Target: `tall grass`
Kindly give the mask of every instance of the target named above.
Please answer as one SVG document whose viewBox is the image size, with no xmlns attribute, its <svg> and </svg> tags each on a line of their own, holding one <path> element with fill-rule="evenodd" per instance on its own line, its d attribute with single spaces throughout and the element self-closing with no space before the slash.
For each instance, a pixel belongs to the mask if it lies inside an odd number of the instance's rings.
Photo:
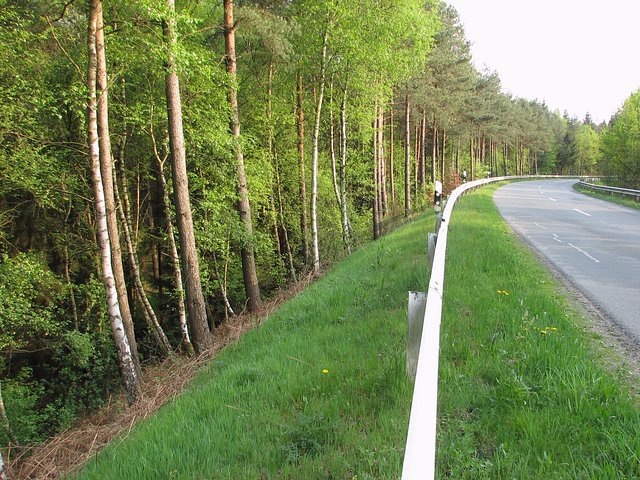
<svg viewBox="0 0 640 480">
<path fill-rule="evenodd" d="M 95 479 L 394 479 L 400 476 L 412 388 L 405 375 L 407 291 L 427 289 L 426 234 L 434 225 L 430 214 L 359 250 L 216 358 L 183 395 L 88 463 L 78 478 Z M 441 349 L 437 469 L 439 479 L 640 479 L 640 415 L 620 372 L 605 369 L 583 321 L 564 297 L 561 288 L 511 233 L 492 205 L 493 186 L 462 198 L 450 225 Z"/>
<path fill-rule="evenodd" d="M 640 415 L 618 371 L 606 371 L 597 357 L 607 353 L 595 351 L 581 318 L 563 296 L 562 289 L 513 235 L 502 221 L 492 201 L 492 194 L 496 187 L 489 187 L 463 198 L 454 212 L 447 255 L 445 306 L 442 327 L 437 467 L 439 478 L 472 479 L 539 479 L 615 479 L 640 478 Z"/>
<path fill-rule="evenodd" d="M 426 290 L 426 233 L 433 224 L 433 215 L 427 215 L 358 251 L 301 294 L 284 305 L 258 328 L 244 335 L 238 343 L 222 352 L 200 375 L 187 392 L 152 418 L 135 427 L 125 440 L 116 442 L 87 464 L 79 479 L 255 479 L 262 478 L 295 479 L 398 478 L 401 469 L 412 386 L 405 376 L 406 315 L 407 290 Z"/>
</svg>

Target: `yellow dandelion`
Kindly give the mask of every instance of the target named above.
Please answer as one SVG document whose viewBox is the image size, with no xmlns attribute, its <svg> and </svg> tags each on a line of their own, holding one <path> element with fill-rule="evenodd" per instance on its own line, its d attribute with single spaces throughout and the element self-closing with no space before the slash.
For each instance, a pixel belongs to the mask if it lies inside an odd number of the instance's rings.
<svg viewBox="0 0 640 480">
<path fill-rule="evenodd" d="M 540 333 L 544 335 L 546 335 L 549 333 L 545 330 L 540 330 Z"/>
<path fill-rule="evenodd" d="M 329 370 L 327 369 L 323 369 L 322 372 L 324 374 L 328 374 L 329 372 Z"/>
</svg>

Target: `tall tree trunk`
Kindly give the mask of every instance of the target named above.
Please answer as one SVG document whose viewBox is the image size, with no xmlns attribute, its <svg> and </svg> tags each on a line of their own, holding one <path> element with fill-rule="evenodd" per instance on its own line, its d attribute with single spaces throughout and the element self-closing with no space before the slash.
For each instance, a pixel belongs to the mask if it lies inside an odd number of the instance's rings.
<svg viewBox="0 0 640 480">
<path fill-rule="evenodd" d="M 253 229 L 251 209 L 248 192 L 247 180 L 245 172 L 244 159 L 240 136 L 240 127 L 237 92 L 237 67 L 235 45 L 235 35 L 236 27 L 234 23 L 233 6 L 233 0 L 224 0 L 224 19 L 225 47 L 227 70 L 230 77 L 231 85 L 228 92 L 228 99 L 231 109 L 231 120 L 230 125 L 235 144 L 236 167 L 238 180 L 237 185 L 238 200 L 237 207 L 245 230 L 246 238 L 241 248 L 241 255 L 243 270 L 243 276 L 248 308 L 253 312 L 259 310 L 261 303 L 260 292 L 256 270 L 253 237 Z"/>
<path fill-rule="evenodd" d="M 129 227 L 130 221 L 126 217 L 116 180 L 114 183 L 114 191 L 116 206 L 119 213 L 127 248 L 130 265 L 138 300 L 142 307 L 142 312 L 150 332 L 157 342 L 164 357 L 169 357 L 173 355 L 173 351 L 171 345 L 158 320 L 154 310 L 149 301 L 142 283 L 138 258 L 135 245 L 134 245 Z M 122 195 L 127 196 L 126 191 Z"/>
<path fill-rule="evenodd" d="M 504 176 L 507 176 L 507 172 L 508 152 L 508 143 L 505 142 L 504 146 L 503 147 L 503 164 Z"/>
<path fill-rule="evenodd" d="M 87 105 L 89 151 L 90 155 L 93 186 L 94 190 L 97 234 L 101 259 L 101 268 L 113 338 L 116 349 L 119 366 L 126 392 L 127 400 L 130 405 L 137 401 L 141 395 L 139 376 L 134 361 L 127 336 L 124 329 L 112 267 L 111 254 L 104 193 L 100 165 L 100 151 L 98 129 L 97 106 L 97 70 L 98 62 L 97 55 L 96 34 L 101 14 L 101 0 L 90 0 L 89 20 L 88 25 L 88 66 L 87 83 L 89 94 Z"/>
<path fill-rule="evenodd" d="M 297 278 L 292 251 L 289 239 L 287 226 L 286 228 L 284 211 L 280 178 L 278 157 L 276 152 L 274 156 L 275 164 L 276 186 L 276 190 L 279 208 L 279 218 L 284 238 L 285 248 L 287 253 L 289 270 L 291 278 L 295 282 L 297 282 Z"/>
<path fill-rule="evenodd" d="M 379 107 L 378 136 L 378 159 L 379 165 L 380 187 L 380 213 L 382 217 L 388 213 L 387 186 L 386 161 L 386 156 L 384 150 L 384 109 L 382 105 Z"/>
<path fill-rule="evenodd" d="M 475 157 L 474 136 L 475 135 L 471 135 L 470 138 L 469 142 L 470 154 L 470 181 L 474 181 L 474 173 Z"/>
<path fill-rule="evenodd" d="M 329 111 L 330 155 L 331 162 L 332 180 L 334 192 L 339 210 L 342 211 L 342 198 L 338 181 L 337 158 L 335 144 L 335 138 L 334 117 L 333 110 L 331 107 Z M 330 104 L 333 104 L 333 78 L 331 78 L 330 85 Z M 344 243 L 345 250 L 347 250 L 347 245 Z M 343 240 L 344 238 L 344 224 L 343 226 Z"/>
<path fill-rule="evenodd" d="M 318 171 L 319 149 L 319 138 L 321 118 L 321 112 L 323 104 L 326 75 L 326 67 L 329 23 L 328 22 L 323 35 L 321 54 L 320 72 L 319 87 L 317 96 L 315 117 L 312 141 L 312 198 L 311 207 L 313 266 L 313 272 L 317 274 L 320 270 L 320 263 L 318 239 L 317 205 L 318 187 Z"/>
<path fill-rule="evenodd" d="M 303 245 L 304 261 L 307 266 L 310 262 L 310 257 L 308 231 L 307 206 L 306 189 L 305 156 L 305 152 L 304 145 L 305 139 L 303 93 L 303 82 L 301 73 L 298 73 L 297 80 L 297 116 L 296 116 L 298 140 L 299 169 L 300 181 L 299 190 L 301 206 L 301 214 L 300 223 L 303 240 Z"/>
<path fill-rule="evenodd" d="M 441 175 L 442 181 L 444 184 L 445 176 L 446 153 L 446 140 L 447 134 L 446 127 L 443 127 L 441 154 Z"/>
<path fill-rule="evenodd" d="M 421 170 L 419 161 L 420 155 L 420 151 L 422 147 L 420 135 L 420 131 L 421 125 L 419 121 L 415 126 L 414 137 L 414 193 L 417 199 L 419 198 L 419 175 Z"/>
<path fill-rule="evenodd" d="M 163 23 L 163 30 L 164 36 L 170 48 L 167 60 L 166 87 L 169 133 L 176 214 L 181 248 L 181 258 L 185 273 L 184 280 L 188 315 L 195 353 L 202 353 L 213 345 L 213 340 L 209 330 L 203 293 L 201 283 L 197 250 L 190 202 L 183 129 L 179 79 L 175 57 L 175 52 L 177 40 L 174 0 L 165 0 L 170 15 Z"/>
<path fill-rule="evenodd" d="M 123 323 L 130 347 L 135 368 L 140 375 L 140 367 L 132 316 L 130 309 L 123 265 L 122 258 L 114 197 L 114 186 L 112 173 L 113 163 L 109 127 L 108 98 L 108 85 L 102 9 L 102 1 L 99 1 L 97 6 L 98 10 L 96 20 L 96 57 L 97 65 L 96 69 L 97 87 L 97 112 L 99 143 L 100 166 L 105 199 L 108 232 L 111 250 L 113 271 Z"/>
<path fill-rule="evenodd" d="M 427 125 L 426 110 L 423 110 L 423 114 L 421 122 L 420 139 L 420 146 L 421 144 L 420 153 L 420 171 L 419 175 L 421 186 L 426 182 L 426 150 L 427 146 L 426 137 Z"/>
<path fill-rule="evenodd" d="M 390 106 L 390 110 L 389 133 L 389 166 L 390 182 L 391 202 L 395 205 L 396 198 L 395 185 L 395 178 L 394 155 L 394 104 L 392 99 Z"/>
<path fill-rule="evenodd" d="M 404 173 L 404 190 L 405 188 L 404 203 L 405 217 L 409 216 L 411 212 L 411 177 L 410 166 L 411 154 L 410 135 L 411 131 L 410 124 L 410 107 L 409 96 L 408 92 L 405 96 L 405 150 Z"/>
<path fill-rule="evenodd" d="M 348 215 L 346 191 L 346 175 L 347 153 L 347 116 L 346 112 L 347 106 L 347 87 L 345 83 L 341 105 L 341 157 L 340 180 L 341 210 L 341 218 L 343 230 L 343 242 L 349 255 L 351 252 L 351 227 Z"/>
<path fill-rule="evenodd" d="M 437 168 L 438 162 L 437 157 L 438 132 L 437 123 L 434 117 L 433 125 L 432 138 L 433 143 L 432 148 L 432 167 L 431 171 L 432 183 L 435 183 L 437 176 Z"/>
<path fill-rule="evenodd" d="M 166 180 L 164 174 L 164 165 L 166 158 L 162 160 L 159 154 L 153 130 L 153 119 L 150 123 L 149 132 L 153 147 L 154 157 L 158 171 L 157 175 L 160 192 L 162 211 L 166 228 L 166 233 L 168 238 L 174 275 L 174 280 L 178 304 L 178 311 L 179 323 L 181 331 L 182 347 L 184 352 L 189 356 L 194 355 L 195 351 L 190 337 L 187 320 L 185 301 L 185 294 L 183 286 L 182 271 L 173 228 L 173 224 L 170 212 L 170 202 Z"/>
<path fill-rule="evenodd" d="M 373 124 L 373 163 L 374 167 L 373 172 L 373 183 L 374 193 L 372 209 L 372 215 L 373 237 L 374 241 L 380 237 L 380 224 L 379 220 L 380 214 L 380 200 L 379 177 L 378 166 L 379 168 L 378 155 L 378 149 L 377 145 L 378 141 L 377 129 L 378 123 L 378 116 L 376 115 Z M 376 112 L 377 114 L 377 106 L 376 108 Z"/>
</svg>

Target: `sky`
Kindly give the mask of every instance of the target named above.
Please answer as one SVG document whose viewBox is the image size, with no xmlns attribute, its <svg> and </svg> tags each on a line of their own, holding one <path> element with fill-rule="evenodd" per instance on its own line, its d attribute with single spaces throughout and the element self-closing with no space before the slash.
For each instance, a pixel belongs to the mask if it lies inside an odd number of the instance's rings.
<svg viewBox="0 0 640 480">
<path fill-rule="evenodd" d="M 486 68 L 497 72 L 502 82 L 503 91 L 518 97 L 543 101 L 551 108 L 582 120 L 588 111 L 596 123 L 607 121 L 620 109 L 627 98 L 640 88 L 640 0 L 445 0 L 458 11 L 467 38 L 471 43 L 473 62 L 481 72 Z"/>
</svg>

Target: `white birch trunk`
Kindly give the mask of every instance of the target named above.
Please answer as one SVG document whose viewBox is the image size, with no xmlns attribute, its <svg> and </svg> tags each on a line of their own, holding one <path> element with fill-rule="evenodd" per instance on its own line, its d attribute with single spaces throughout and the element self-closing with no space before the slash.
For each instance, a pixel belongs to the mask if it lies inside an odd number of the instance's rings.
<svg viewBox="0 0 640 480">
<path fill-rule="evenodd" d="M 323 41 L 321 55 L 321 65 L 319 91 L 317 98 L 313 136 L 312 142 L 313 146 L 312 155 L 312 193 L 311 212 L 312 232 L 313 266 L 313 272 L 317 274 L 320 269 L 320 263 L 318 237 L 317 208 L 318 182 L 319 137 L 321 117 L 321 112 L 323 103 L 326 71 L 326 62 L 328 38 L 328 24 L 323 35 Z"/>
<path fill-rule="evenodd" d="M 340 192 L 341 200 L 340 204 L 341 210 L 341 219 L 343 230 L 343 240 L 348 254 L 351 254 L 351 227 L 348 216 L 346 192 L 346 174 L 347 152 L 347 119 L 346 115 L 347 95 L 347 88 L 346 85 L 343 91 L 343 96 L 341 104 L 341 147 Z"/>
<path fill-rule="evenodd" d="M 96 43 L 97 17 L 100 7 L 100 0 L 90 0 L 90 7 L 88 41 L 89 58 L 87 82 L 89 91 L 88 108 L 88 130 L 90 159 L 95 200 L 95 209 L 98 245 L 99 245 L 102 273 L 111 327 L 119 365 L 125 388 L 128 403 L 131 404 L 137 401 L 141 395 L 138 375 L 133 360 L 128 340 L 124 330 L 111 262 L 111 251 L 108 232 L 106 210 L 100 165 L 100 158 L 98 132 L 96 82 L 97 66 Z"/>
</svg>

